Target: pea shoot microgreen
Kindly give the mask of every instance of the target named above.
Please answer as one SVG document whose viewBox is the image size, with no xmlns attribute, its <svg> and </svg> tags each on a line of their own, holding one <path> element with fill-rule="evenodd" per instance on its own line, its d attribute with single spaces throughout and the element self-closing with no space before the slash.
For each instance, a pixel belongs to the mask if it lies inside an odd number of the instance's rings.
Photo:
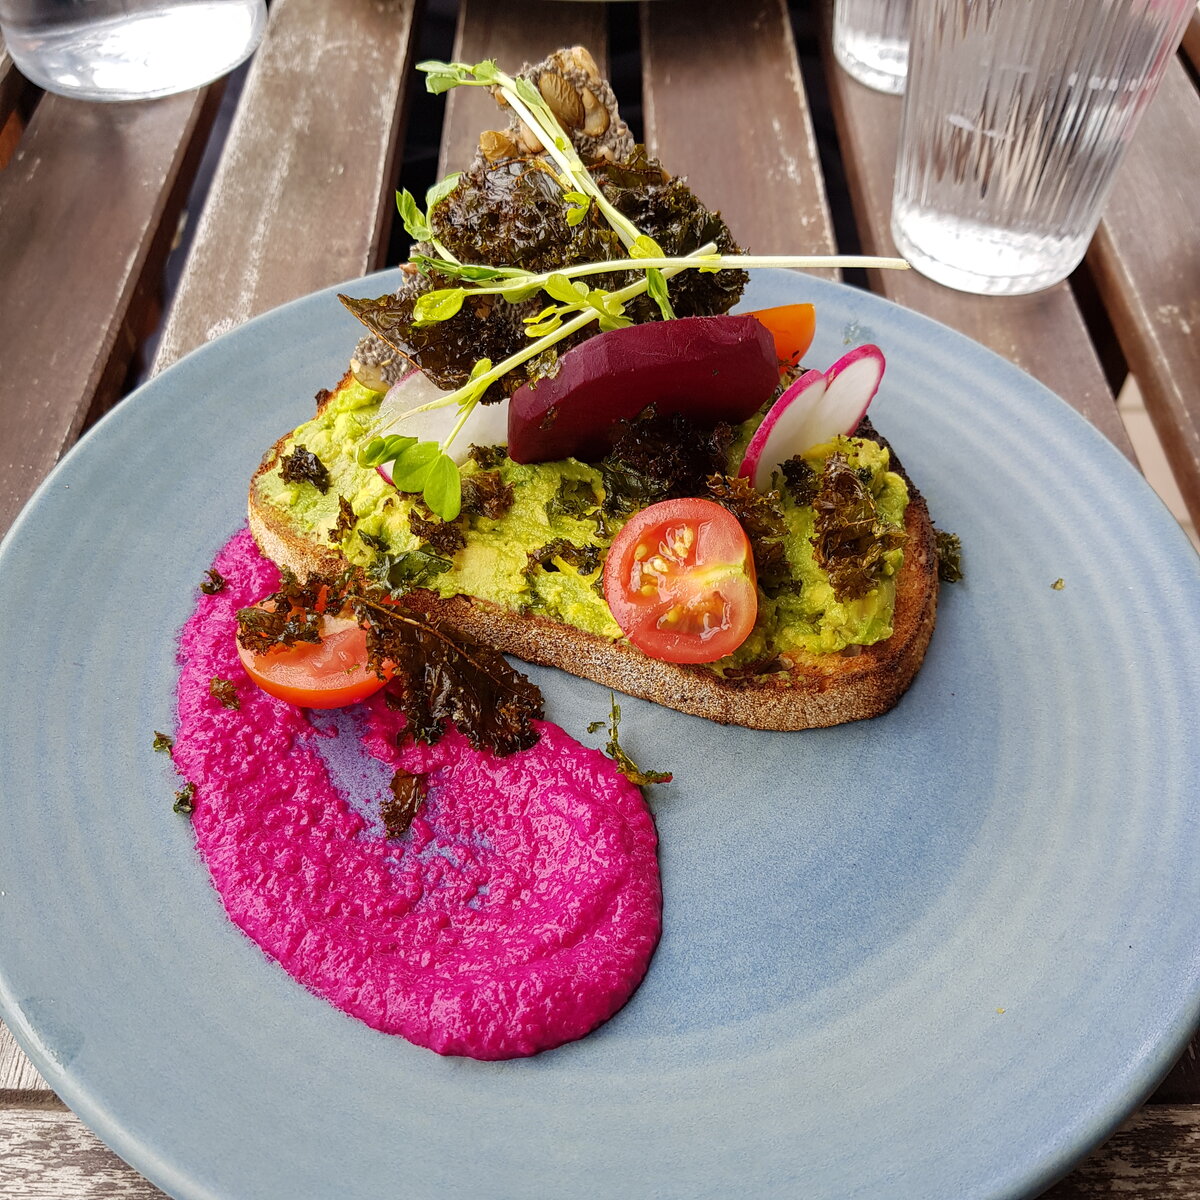
<svg viewBox="0 0 1200 1200">
<path fill-rule="evenodd" d="M 365 466 L 391 465 L 392 482 L 401 491 L 421 494 L 428 507 L 445 521 L 455 520 L 461 510 L 461 477 L 448 449 L 491 384 L 585 326 L 596 323 L 602 332 L 632 324 L 624 309 L 629 300 L 648 292 L 665 320 L 674 317 L 666 281 L 683 270 L 712 272 L 760 267 L 819 268 L 907 268 L 903 259 L 856 256 L 723 255 L 712 242 L 685 257 L 666 255 L 658 243 L 635 226 L 606 197 L 537 87 L 526 78 L 508 76 L 491 59 L 474 64 L 428 61 L 417 64 L 430 93 L 441 94 L 461 85 L 493 88 L 541 142 L 549 159 L 545 169 L 561 186 L 567 225 L 579 226 L 594 211 L 611 226 L 626 249 L 627 257 L 573 265 L 545 273 L 459 261 L 434 235 L 431 214 L 435 206 L 455 189 L 460 176 L 450 175 L 427 191 L 424 210 L 407 190 L 397 192 L 397 208 L 407 234 L 435 253 L 413 252 L 410 261 L 426 275 L 436 273 L 460 286 L 440 287 L 422 294 L 414 304 L 413 324 L 419 328 L 452 319 L 470 296 L 493 295 L 516 305 L 543 292 L 552 302 L 524 321 L 530 344 L 496 364 L 485 358 L 476 363 L 466 384 L 404 416 L 458 404 L 460 415 L 443 442 L 424 442 L 383 429 L 360 450 L 359 463 Z M 612 291 L 582 282 L 588 275 L 636 272 L 638 277 L 627 286 Z"/>
</svg>

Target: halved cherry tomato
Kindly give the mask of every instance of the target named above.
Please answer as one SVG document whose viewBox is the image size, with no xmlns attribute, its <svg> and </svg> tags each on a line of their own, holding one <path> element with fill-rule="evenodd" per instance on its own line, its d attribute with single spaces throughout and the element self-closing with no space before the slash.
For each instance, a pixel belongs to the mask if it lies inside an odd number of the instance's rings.
<svg viewBox="0 0 1200 1200">
<path fill-rule="evenodd" d="M 660 502 L 636 513 L 618 534 L 608 554 L 604 572 L 604 594 L 614 617 L 631 642 L 652 658 L 679 663 L 712 662 L 736 650 L 753 628 L 757 612 L 756 578 L 750 542 L 738 521 L 729 511 L 714 502 L 694 497 Z"/>
<path fill-rule="evenodd" d="M 360 701 L 381 688 L 385 682 L 366 666 L 366 632 L 351 618 L 325 615 L 322 619 L 322 640 L 318 643 L 299 642 L 292 647 L 282 647 L 260 654 L 238 646 L 239 656 L 250 678 L 265 692 L 297 706 L 322 709 L 341 707 Z"/>
<path fill-rule="evenodd" d="M 776 352 L 781 364 L 781 372 L 798 364 L 811 345 L 815 331 L 815 307 L 811 304 L 792 304 L 759 310 L 750 313 L 771 332 L 775 340 Z"/>
</svg>

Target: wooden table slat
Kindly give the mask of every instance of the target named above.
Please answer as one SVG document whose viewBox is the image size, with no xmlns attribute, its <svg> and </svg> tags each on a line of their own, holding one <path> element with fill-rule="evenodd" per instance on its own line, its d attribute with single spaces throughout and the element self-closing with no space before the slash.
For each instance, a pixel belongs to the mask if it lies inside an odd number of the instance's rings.
<svg viewBox="0 0 1200 1200">
<path fill-rule="evenodd" d="M 1182 63 L 1175 63 L 1165 76 L 1160 91 L 1144 115 L 1120 171 L 1087 260 L 1193 522 L 1200 526 L 1200 245 L 1179 237 L 1179 230 L 1194 228 L 1200 218 L 1200 99 Z"/>
<path fill-rule="evenodd" d="M 504 0 L 465 0 L 460 7 L 453 54 L 455 61 L 475 63 L 489 57 L 510 74 L 558 49 L 575 45 L 586 46 L 603 73 L 607 63 L 607 23 L 602 6 L 560 3 L 555 0 L 527 0 L 517 6 Z M 467 167 L 474 155 L 481 131 L 506 127 L 509 116 L 501 111 L 485 88 L 457 88 L 446 95 L 447 106 L 439 159 L 439 178 Z"/>
<path fill-rule="evenodd" d="M 257 53 L 199 224 L 179 292 L 166 323 L 153 367 L 156 372 L 192 349 L 254 316 L 289 300 L 380 267 L 394 210 L 395 153 L 401 132 L 403 98 L 410 79 L 415 0 L 339 0 L 275 0 L 266 35 Z"/>
<path fill-rule="evenodd" d="M 11 1098 L 32 1098 L 48 1096 L 53 1094 L 29 1060 L 19 1048 L 7 1027 L 0 1023 L 0 1102 L 6 1102 Z"/>
<path fill-rule="evenodd" d="M 38 1110 L 0 1110 L 0 1141 L 3 1163 L 3 1196 L 9 1200 L 163 1200 L 164 1193 L 130 1167 L 98 1139 L 72 1112 L 54 1109 Z"/>
<path fill-rule="evenodd" d="M 817 147 L 785 0 L 751 0 L 739 5 L 725 0 L 693 0 L 688 5 L 650 4 L 642 6 L 645 143 L 669 171 L 684 175 L 706 205 L 721 210 L 738 242 L 754 253 L 826 254 L 835 252 L 833 227 L 820 168 Z M 769 117 L 765 112 L 763 88 L 770 86 Z"/>
<path fill-rule="evenodd" d="M 0 313 L 26 315 L 20 322 L 6 318 L 0 328 L 0 531 L 6 530 L 29 495 L 87 421 L 118 398 L 140 332 L 134 328 L 153 294 L 220 95 L 216 86 L 160 100 L 115 105 L 93 104 L 47 95 L 40 102 L 11 162 L 0 174 Z"/>
<path fill-rule="evenodd" d="M 1168 1200 L 1172 1197 L 1192 1199 L 1197 1195 L 1197 1181 L 1200 1177 L 1200 1108 L 1192 1104 L 1178 1107 L 1156 1106 L 1142 1109 L 1128 1120 L 1115 1134 L 1065 1178 L 1042 1194 L 1042 1200 L 1108 1200 L 1118 1196 L 1125 1200 Z"/>
<path fill-rule="evenodd" d="M 0 1110 L 0 1146 L 4 1147 L 4 1195 L 9 1200 L 156 1200 L 164 1195 L 111 1152 L 68 1110 Z M 1073 1172 L 1044 1193 L 1045 1200 L 1098 1200 L 1119 1195 L 1127 1200 L 1166 1200 L 1170 1197 L 1195 1197 L 1195 1180 L 1200 1177 L 1200 1107 L 1190 1105 L 1149 1107 L 1136 1114 Z"/>
<path fill-rule="evenodd" d="M 1088 331 L 1067 283 L 1026 297 L 980 297 L 946 288 L 911 270 L 872 273 L 872 287 L 895 302 L 939 320 L 983 344 L 1030 373 L 1082 413 L 1132 460 L 1133 450 L 1118 414 Z M 896 254 L 890 223 L 894 163 L 901 108 L 901 98 L 876 92 L 855 81 L 835 63 L 827 31 L 822 40 L 834 114 L 837 121 L 851 198 L 865 253 Z"/>
</svg>

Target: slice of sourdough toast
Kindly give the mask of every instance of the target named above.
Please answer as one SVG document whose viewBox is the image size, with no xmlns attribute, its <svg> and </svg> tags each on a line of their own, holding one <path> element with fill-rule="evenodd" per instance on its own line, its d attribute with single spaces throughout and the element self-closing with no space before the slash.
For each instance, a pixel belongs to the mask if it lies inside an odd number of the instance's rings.
<svg viewBox="0 0 1200 1200">
<path fill-rule="evenodd" d="M 407 601 L 450 632 L 534 663 L 556 667 L 624 693 L 722 723 L 767 730 L 792 730 L 828 726 L 880 715 L 894 706 L 910 685 L 923 660 L 935 624 L 938 582 L 934 531 L 925 502 L 893 457 L 892 466 L 908 484 L 903 562 L 896 575 L 890 638 L 826 654 L 793 649 L 767 673 L 723 676 L 705 665 L 679 665 L 651 658 L 624 640 L 592 632 L 535 613 L 521 612 L 469 595 L 440 596 L 424 588 L 408 592 Z M 293 518 L 288 509 L 268 500 L 262 481 L 277 467 L 289 444 L 290 434 L 270 448 L 250 484 L 248 512 L 251 531 L 265 556 L 303 576 L 310 572 L 338 572 L 347 565 L 338 547 Z M 326 404 L 334 393 L 323 393 L 318 403 Z M 338 388 L 352 384 L 349 374 Z M 872 429 L 869 436 L 886 445 Z"/>
</svg>

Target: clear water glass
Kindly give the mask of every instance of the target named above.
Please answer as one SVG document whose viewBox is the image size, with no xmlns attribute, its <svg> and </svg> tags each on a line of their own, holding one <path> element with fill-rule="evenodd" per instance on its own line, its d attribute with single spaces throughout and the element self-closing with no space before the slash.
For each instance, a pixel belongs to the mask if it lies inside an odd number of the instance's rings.
<svg viewBox="0 0 1200 1200">
<path fill-rule="evenodd" d="M 893 201 L 892 232 L 898 249 L 922 274 L 958 290 L 985 294 L 1024 294 L 1064 280 L 1083 258 L 1125 150 L 1180 40 L 1196 0 L 913 0 L 909 69 Z"/>
<path fill-rule="evenodd" d="M 880 91 L 896 94 L 904 91 L 908 57 L 910 0 L 836 0 L 833 27 L 833 50 L 838 63 L 855 78 L 866 85 Z"/>
<path fill-rule="evenodd" d="M 266 23 L 265 0 L 0 0 L 0 29 L 16 67 L 29 79 L 49 91 L 90 100 L 127 100 L 151 98 L 196 88 L 228 72 L 251 54 L 261 39 Z"/>
</svg>

